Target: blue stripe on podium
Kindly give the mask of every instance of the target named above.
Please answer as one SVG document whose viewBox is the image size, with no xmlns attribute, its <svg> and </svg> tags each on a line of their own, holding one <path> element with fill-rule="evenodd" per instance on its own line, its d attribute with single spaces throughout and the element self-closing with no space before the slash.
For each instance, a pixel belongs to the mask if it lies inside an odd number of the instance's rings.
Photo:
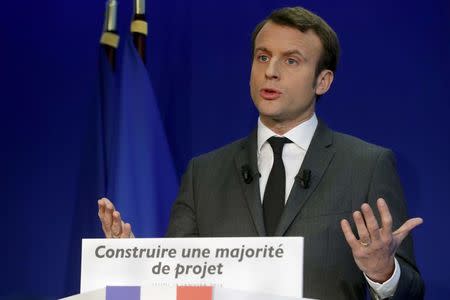
<svg viewBox="0 0 450 300">
<path fill-rule="evenodd" d="M 140 300 L 140 286 L 107 286 L 106 289 L 106 300 Z"/>
</svg>

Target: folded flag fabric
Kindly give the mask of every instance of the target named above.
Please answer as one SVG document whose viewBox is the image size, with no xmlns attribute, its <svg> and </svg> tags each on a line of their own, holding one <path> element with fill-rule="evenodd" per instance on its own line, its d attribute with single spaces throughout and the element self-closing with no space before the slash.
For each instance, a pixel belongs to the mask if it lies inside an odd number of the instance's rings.
<svg viewBox="0 0 450 300">
<path fill-rule="evenodd" d="M 104 118 L 106 125 L 105 141 L 107 162 L 107 196 L 115 203 L 123 218 L 132 224 L 132 230 L 136 236 L 160 236 L 164 234 L 166 229 L 171 205 L 176 196 L 178 188 L 178 182 L 169 147 L 162 122 L 158 106 L 147 69 L 134 46 L 131 35 L 124 44 L 120 82 L 119 97 L 111 97 L 110 109 L 105 113 Z M 108 135 L 108 129 L 113 133 Z"/>
</svg>

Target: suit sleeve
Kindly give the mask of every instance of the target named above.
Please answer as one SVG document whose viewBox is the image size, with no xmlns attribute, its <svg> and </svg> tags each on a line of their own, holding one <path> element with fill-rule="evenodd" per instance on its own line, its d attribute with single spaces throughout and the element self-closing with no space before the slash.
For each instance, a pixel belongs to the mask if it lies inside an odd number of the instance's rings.
<svg viewBox="0 0 450 300">
<path fill-rule="evenodd" d="M 376 201 L 379 197 L 385 199 L 389 207 L 393 221 L 393 230 L 398 229 L 408 218 L 406 205 L 400 180 L 396 170 L 396 165 L 394 155 L 391 150 L 383 150 L 378 157 L 376 165 L 373 174 L 369 191 L 369 203 L 372 207 L 376 207 Z M 424 284 L 416 265 L 413 250 L 413 242 L 410 234 L 404 240 L 397 251 L 396 257 L 400 266 L 401 272 L 400 278 L 394 296 L 390 299 L 423 299 L 424 295 Z M 379 213 L 375 209 L 378 220 L 380 220 Z"/>
<path fill-rule="evenodd" d="M 194 171 L 195 159 L 191 160 L 185 173 L 182 178 L 180 189 L 176 200 L 172 208 L 168 229 L 166 236 L 169 237 L 198 237 L 198 230 L 194 194 Z"/>
</svg>

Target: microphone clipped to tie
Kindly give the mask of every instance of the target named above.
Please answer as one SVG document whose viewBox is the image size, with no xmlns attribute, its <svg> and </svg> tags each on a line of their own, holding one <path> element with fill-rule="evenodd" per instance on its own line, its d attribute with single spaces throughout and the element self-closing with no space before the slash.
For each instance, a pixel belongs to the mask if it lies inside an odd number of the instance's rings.
<svg viewBox="0 0 450 300">
<path fill-rule="evenodd" d="M 300 184 L 303 189 L 308 189 L 310 185 L 311 175 L 311 170 L 307 169 L 304 169 L 294 178 L 299 181 Z"/>
</svg>

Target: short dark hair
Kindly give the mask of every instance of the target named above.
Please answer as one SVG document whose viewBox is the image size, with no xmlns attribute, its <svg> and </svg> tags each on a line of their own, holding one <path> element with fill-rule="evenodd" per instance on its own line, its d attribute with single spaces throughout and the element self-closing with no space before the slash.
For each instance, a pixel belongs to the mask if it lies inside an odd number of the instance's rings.
<svg viewBox="0 0 450 300">
<path fill-rule="evenodd" d="M 334 31 L 322 18 L 311 12 L 301 7 L 285 7 L 274 11 L 265 19 L 258 24 L 255 28 L 252 35 L 252 57 L 254 56 L 255 42 L 257 35 L 265 24 L 270 21 L 276 24 L 295 28 L 302 32 L 305 32 L 311 29 L 318 36 L 322 44 L 323 49 L 316 70 L 316 77 L 323 70 L 328 69 L 335 72 L 338 64 L 340 48 L 338 37 Z"/>
</svg>

